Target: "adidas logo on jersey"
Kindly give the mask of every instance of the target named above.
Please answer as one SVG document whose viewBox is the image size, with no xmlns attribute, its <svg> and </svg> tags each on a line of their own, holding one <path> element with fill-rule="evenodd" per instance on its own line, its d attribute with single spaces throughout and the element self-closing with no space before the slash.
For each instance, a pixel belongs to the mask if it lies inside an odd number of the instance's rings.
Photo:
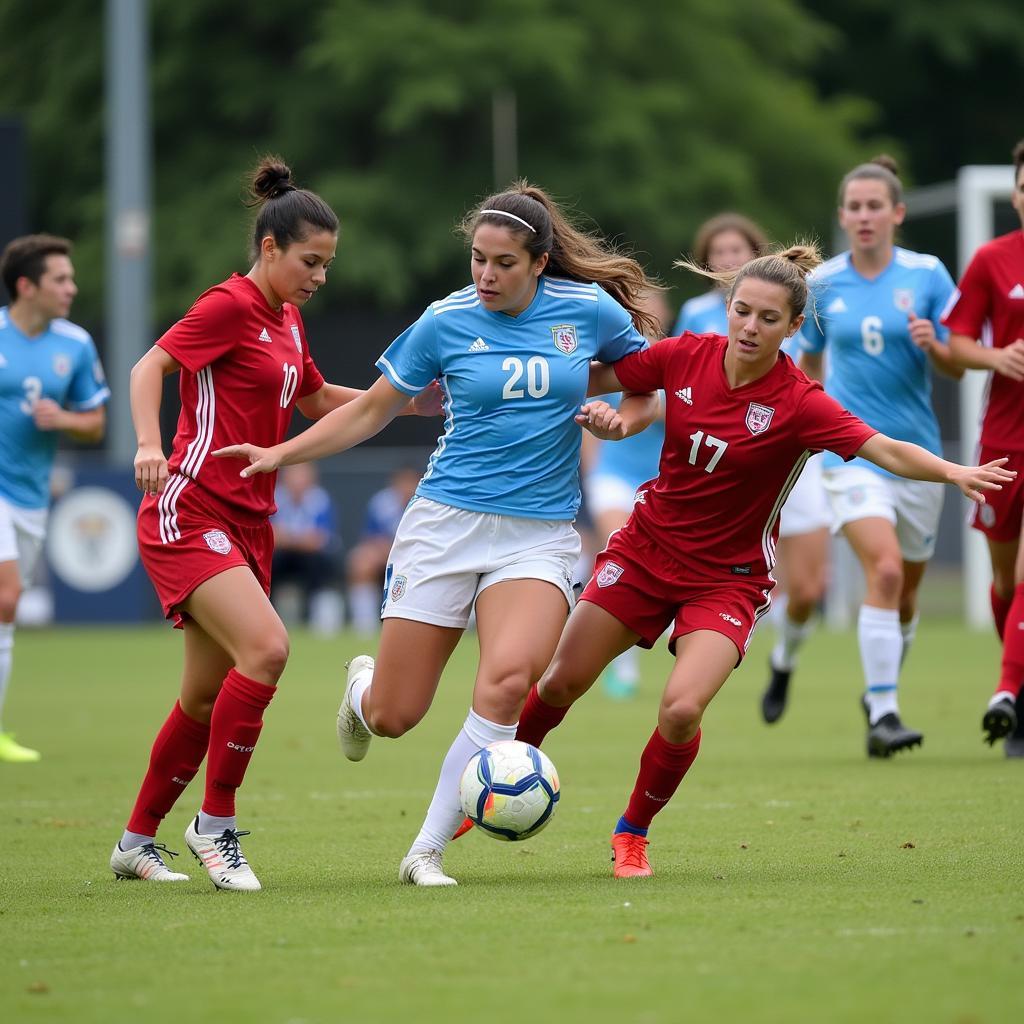
<svg viewBox="0 0 1024 1024">
<path fill-rule="evenodd" d="M 489 346 L 484 342 L 482 338 L 478 337 L 469 347 L 468 352 L 482 352 L 489 351 Z"/>
<path fill-rule="evenodd" d="M 688 405 L 693 405 L 692 394 L 692 390 L 690 387 L 686 387 L 675 392 L 676 396 Z"/>
<path fill-rule="evenodd" d="M 837 297 L 832 303 L 827 306 L 826 312 L 831 313 L 842 313 L 847 312 L 848 308 L 845 303 L 842 297 Z"/>
<path fill-rule="evenodd" d="M 1018 283 L 1008 292 L 1008 297 L 1012 299 L 1024 299 L 1024 285 Z"/>
<path fill-rule="evenodd" d="M 265 326 L 261 331 L 258 337 L 259 341 L 268 343 L 272 342 L 272 339 L 268 332 Z"/>
</svg>

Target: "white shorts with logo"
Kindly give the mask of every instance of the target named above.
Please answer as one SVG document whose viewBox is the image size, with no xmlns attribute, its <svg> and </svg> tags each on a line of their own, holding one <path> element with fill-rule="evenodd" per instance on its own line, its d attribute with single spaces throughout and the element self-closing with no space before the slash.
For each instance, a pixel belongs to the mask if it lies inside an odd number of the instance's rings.
<svg viewBox="0 0 1024 1024">
<path fill-rule="evenodd" d="M 571 573 L 580 555 L 581 541 L 570 521 L 550 521 L 463 510 L 422 497 L 414 497 L 403 516 L 392 547 L 387 568 L 382 618 L 403 618 L 452 628 L 466 628 L 478 594 L 493 584 L 514 579 L 535 579 L 549 582 L 561 590 L 571 610 L 574 604 Z"/>
<path fill-rule="evenodd" d="M 847 523 L 878 516 L 894 524 L 903 559 L 910 562 L 926 562 L 933 556 L 944 497 L 944 484 L 910 480 L 882 475 L 859 466 L 845 466 L 824 471 L 825 487 L 830 499 L 833 515 L 833 532 L 837 532 Z"/>
<path fill-rule="evenodd" d="M 48 508 L 28 509 L 15 506 L 0 496 L 0 562 L 17 561 L 23 587 L 30 584 L 45 541 Z"/>
<path fill-rule="evenodd" d="M 585 485 L 588 513 L 593 516 L 609 511 L 621 511 L 627 514 L 633 509 L 636 488 L 621 477 L 608 473 L 593 473 L 586 478 Z"/>
<path fill-rule="evenodd" d="M 779 537 L 783 538 L 805 534 L 832 526 L 832 516 L 823 482 L 822 453 L 818 453 L 809 459 L 781 511 Z"/>
</svg>

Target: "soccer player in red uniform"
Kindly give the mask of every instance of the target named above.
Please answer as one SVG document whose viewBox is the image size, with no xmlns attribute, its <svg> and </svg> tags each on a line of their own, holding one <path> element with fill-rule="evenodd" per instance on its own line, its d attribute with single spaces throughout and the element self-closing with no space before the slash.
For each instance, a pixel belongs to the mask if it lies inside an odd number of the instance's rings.
<svg viewBox="0 0 1024 1024">
<path fill-rule="evenodd" d="M 627 357 L 602 372 L 602 390 L 666 391 L 666 437 L 658 477 L 639 491 L 632 516 L 598 557 L 594 575 L 568 622 L 550 666 L 528 696 L 516 737 L 538 746 L 614 657 L 634 644 L 649 648 L 671 624 L 670 648 L 676 659 L 659 708 L 658 724 L 643 752 L 634 791 L 611 837 L 615 877 L 652 875 L 646 852 L 648 826 L 672 796 L 699 751 L 702 713 L 744 654 L 757 621 L 769 608 L 780 509 L 811 453 L 826 448 L 848 460 L 858 454 L 897 475 L 954 484 L 975 501 L 1013 477 L 997 459 L 986 466 L 966 468 L 944 460 L 918 446 L 883 436 L 839 405 L 778 349 L 800 327 L 807 298 L 806 274 L 821 261 L 816 248 L 796 245 L 779 254 L 757 257 L 729 275 L 713 275 L 687 263 L 688 268 L 728 281 L 728 336 L 684 334 Z"/>
<path fill-rule="evenodd" d="M 246 275 L 234 274 L 199 297 L 182 320 L 169 329 L 132 369 L 131 408 L 139 443 L 134 467 L 138 487 L 145 493 L 138 514 L 139 552 L 166 614 L 184 631 L 185 661 L 180 696 L 153 744 L 149 767 L 124 834 L 113 850 L 110 864 L 117 877 L 165 881 L 187 880 L 187 876 L 168 869 L 154 840 L 158 826 L 207 757 L 206 788 L 201 810 L 188 827 L 184 840 L 219 889 L 256 890 L 261 886 L 241 850 L 235 816 L 235 793 L 243 779 L 289 653 L 288 633 L 269 600 L 273 534 L 268 518 L 275 510 L 273 473 L 239 488 L 236 469 L 208 453 L 239 436 L 252 436 L 269 446 L 283 441 L 294 407 L 315 420 L 363 392 L 326 383 L 310 356 L 299 310 L 324 282 L 337 246 L 338 219 L 319 195 L 294 186 L 289 168 L 275 157 L 262 160 L 253 174 L 252 200 L 259 208 L 253 238 L 254 264 Z M 158 421 L 163 377 L 178 370 L 180 377 L 181 412 L 169 460 L 164 456 Z"/>
<path fill-rule="evenodd" d="M 978 248 L 942 321 L 951 330 L 950 345 L 952 356 L 962 366 L 993 371 L 987 393 L 981 432 L 981 459 L 991 458 L 993 452 L 1010 454 L 1009 468 L 1024 469 L 1024 304 L 1024 139 L 1013 148 L 1015 178 L 1011 202 L 1021 220 L 1022 228 L 997 238 Z M 1020 696 L 1024 674 L 1024 546 L 1020 544 L 1024 520 L 1024 480 L 1020 476 L 987 504 L 975 508 L 970 523 L 987 537 L 993 572 L 991 600 L 996 629 L 1004 643 L 1002 670 L 998 686 L 983 717 L 983 729 L 990 744 L 1005 736 L 1007 757 L 1024 757 L 1024 702 Z"/>
</svg>

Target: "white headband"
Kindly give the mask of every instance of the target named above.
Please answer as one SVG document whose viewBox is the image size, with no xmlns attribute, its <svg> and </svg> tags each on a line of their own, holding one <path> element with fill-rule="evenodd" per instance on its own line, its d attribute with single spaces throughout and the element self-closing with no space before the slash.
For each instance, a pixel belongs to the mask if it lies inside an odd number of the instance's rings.
<svg viewBox="0 0 1024 1024">
<path fill-rule="evenodd" d="M 483 209 L 479 211 L 480 215 L 487 214 L 493 214 L 505 217 L 516 221 L 524 226 L 534 233 L 537 233 L 535 228 L 526 221 L 514 214 L 504 211 L 493 209 Z"/>
</svg>

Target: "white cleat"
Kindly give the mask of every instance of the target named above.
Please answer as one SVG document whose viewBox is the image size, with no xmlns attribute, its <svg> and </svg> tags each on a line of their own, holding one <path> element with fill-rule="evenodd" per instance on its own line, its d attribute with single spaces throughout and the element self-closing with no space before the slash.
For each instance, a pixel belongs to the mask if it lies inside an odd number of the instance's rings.
<svg viewBox="0 0 1024 1024">
<path fill-rule="evenodd" d="M 190 822 L 184 837 L 186 844 L 194 855 L 206 869 L 214 885 L 219 889 L 241 891 L 257 891 L 261 889 L 261 885 L 241 851 L 239 839 L 250 832 L 226 830 L 219 835 L 204 835 L 197 832 L 198 816 Z"/>
<path fill-rule="evenodd" d="M 163 846 L 149 843 L 123 851 L 117 842 L 111 855 L 110 866 L 117 880 L 136 879 L 160 882 L 177 882 L 190 880 L 188 875 L 172 871 L 167 867 L 160 853 L 165 853 L 175 858 L 177 854 Z"/>
<path fill-rule="evenodd" d="M 367 655 L 358 655 L 347 664 L 347 683 L 337 717 L 337 732 L 339 741 L 346 758 L 352 761 L 360 761 L 365 757 L 372 735 L 358 716 L 352 702 L 352 689 L 356 677 L 366 671 L 373 672 L 375 659 Z"/>
<path fill-rule="evenodd" d="M 400 882 L 427 887 L 457 886 L 458 882 L 444 873 L 441 850 L 430 850 L 422 852 L 409 854 L 402 860 L 399 870 Z"/>
</svg>

